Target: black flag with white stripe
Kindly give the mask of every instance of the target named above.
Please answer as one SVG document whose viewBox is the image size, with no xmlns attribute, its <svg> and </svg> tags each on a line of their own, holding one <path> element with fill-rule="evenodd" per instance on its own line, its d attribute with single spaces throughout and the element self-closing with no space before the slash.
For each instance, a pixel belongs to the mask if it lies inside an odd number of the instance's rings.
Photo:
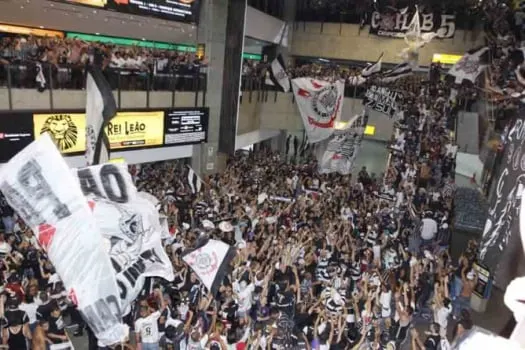
<svg viewBox="0 0 525 350">
<path fill-rule="evenodd" d="M 399 79 L 413 74 L 413 70 L 411 65 L 410 64 L 405 62 L 398 65 L 391 69 L 384 72 L 381 77 L 381 81 L 384 83 L 388 83 L 393 82 Z"/>
<path fill-rule="evenodd" d="M 195 172 L 189 165 L 188 168 L 188 173 L 187 180 L 191 190 L 193 194 L 199 193 L 201 191 L 202 185 L 203 182 Z"/>
<path fill-rule="evenodd" d="M 271 63 L 269 72 L 270 74 L 266 81 L 266 85 L 279 86 L 282 88 L 284 92 L 290 92 L 290 80 L 286 71 L 286 70 L 283 58 L 280 53 Z"/>
<path fill-rule="evenodd" d="M 115 99 L 110 86 L 99 67 L 93 66 L 88 66 L 87 70 L 86 91 L 86 159 L 88 165 L 94 165 L 107 162 L 109 159 L 109 140 L 105 132 L 105 128 L 116 114 L 117 110 Z"/>
<path fill-rule="evenodd" d="M 372 64 L 370 64 L 361 71 L 361 76 L 365 78 L 372 76 L 374 74 L 381 72 L 382 66 L 382 61 L 383 53 L 382 53 L 376 62 Z"/>
</svg>

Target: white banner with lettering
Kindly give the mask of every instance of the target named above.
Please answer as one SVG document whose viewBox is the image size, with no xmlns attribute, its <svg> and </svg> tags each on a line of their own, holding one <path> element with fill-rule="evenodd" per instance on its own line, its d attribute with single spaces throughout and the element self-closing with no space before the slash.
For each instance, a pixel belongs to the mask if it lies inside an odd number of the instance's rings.
<svg viewBox="0 0 525 350">
<path fill-rule="evenodd" d="M 164 229 L 160 223 L 159 214 L 151 199 L 143 195 L 139 195 L 125 163 L 116 164 L 109 163 L 73 170 L 92 209 L 95 219 L 105 238 L 105 246 L 111 259 L 120 293 L 122 309 L 124 315 L 130 311 L 131 303 L 139 294 L 143 286 L 146 277 L 160 277 L 171 281 L 174 277 L 171 263 L 162 246 L 161 236 Z"/>
<path fill-rule="evenodd" d="M 334 131 L 335 124 L 340 118 L 342 111 L 344 99 L 344 85 L 343 81 L 339 81 L 332 83 L 312 78 L 298 78 L 291 81 L 297 105 L 304 124 L 308 139 L 310 143 L 316 143 L 330 137 Z"/>
<path fill-rule="evenodd" d="M 128 334 L 128 329 L 122 322 L 122 315 L 119 294 L 115 275 L 108 273 L 112 268 L 109 256 L 104 249 L 103 238 L 78 183 L 47 133 L 25 148 L 9 161 L 0 171 L 0 188 L 10 205 L 36 234 L 40 244 L 47 254 L 64 284 L 70 299 L 75 303 L 90 327 L 103 345 L 111 345 L 123 341 Z"/>
</svg>

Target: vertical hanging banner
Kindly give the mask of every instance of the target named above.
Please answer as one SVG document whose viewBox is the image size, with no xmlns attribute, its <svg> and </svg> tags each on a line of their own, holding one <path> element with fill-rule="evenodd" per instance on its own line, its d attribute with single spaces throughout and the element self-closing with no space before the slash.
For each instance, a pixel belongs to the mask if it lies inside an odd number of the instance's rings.
<svg viewBox="0 0 525 350">
<path fill-rule="evenodd" d="M 115 276 L 107 273 L 112 269 L 109 255 L 104 251 L 102 235 L 91 215 L 91 211 L 77 181 L 71 174 L 70 170 L 48 134 L 45 134 L 16 155 L 0 170 L 0 189 L 5 196 L 9 204 L 35 233 L 41 246 L 45 250 L 64 284 L 70 298 L 77 306 L 82 315 L 101 343 L 108 346 L 123 341 L 128 333 L 127 327 L 123 324 L 120 300 Z"/>
<path fill-rule="evenodd" d="M 120 298 L 122 310 L 125 316 L 131 309 L 131 303 L 139 294 L 144 284 L 146 277 L 160 277 L 171 281 L 174 277 L 171 263 L 162 246 L 161 237 L 164 229 L 161 225 L 158 211 L 151 197 L 143 194 L 139 195 L 130 175 L 126 164 L 122 163 L 116 164 L 109 163 L 100 165 L 72 170 L 93 212 L 93 216 L 104 237 L 104 244 L 111 259 L 114 273 L 120 293 Z"/>
<path fill-rule="evenodd" d="M 307 135 L 310 143 L 315 143 L 326 139 L 332 135 L 334 131 L 334 125 L 340 118 L 342 111 L 344 99 L 344 84 L 341 80 L 333 83 L 312 78 L 298 78 L 291 81 L 297 105 L 304 124 Z"/>
<path fill-rule="evenodd" d="M 395 10 L 376 11 L 372 12 L 369 34 L 398 38 L 404 38 L 406 33 L 409 29 L 414 13 L 410 13 L 405 9 L 393 9 Z M 456 27 L 454 14 L 448 14 L 420 13 L 420 23 L 421 33 L 437 32 L 437 38 L 445 39 L 454 37 Z"/>
<path fill-rule="evenodd" d="M 480 245 L 480 257 L 482 261 L 493 273 L 505 257 L 509 248 L 509 242 L 513 240 L 515 235 L 520 235 L 520 205 L 522 201 L 525 185 L 525 118 L 518 118 L 509 132 L 505 142 L 505 149 L 502 163 L 498 172 L 494 178 L 495 184 L 491 198 L 488 215 Z"/>
</svg>

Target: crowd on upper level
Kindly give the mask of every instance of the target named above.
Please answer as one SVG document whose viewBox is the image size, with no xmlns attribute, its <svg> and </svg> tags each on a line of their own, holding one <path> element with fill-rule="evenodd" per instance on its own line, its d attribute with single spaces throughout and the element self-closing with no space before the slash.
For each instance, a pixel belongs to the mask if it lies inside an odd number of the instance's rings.
<svg viewBox="0 0 525 350">
<path fill-rule="evenodd" d="M 0 46 L 0 83 L 7 84 L 8 77 L 13 87 L 36 87 L 35 77 L 37 72 L 37 62 L 41 65 L 47 81 L 55 88 L 66 88 L 81 89 L 84 84 L 84 66 L 88 63 L 100 64 L 105 70 L 111 83 L 115 87 L 118 75 L 126 77 L 122 79 L 125 88 L 134 89 L 145 89 L 146 77 L 156 77 L 155 82 L 160 88 L 166 84 L 162 76 L 170 74 L 193 80 L 194 76 L 198 75 L 206 64 L 193 53 L 186 53 L 133 46 L 120 46 L 98 42 L 87 42 L 73 38 L 59 38 L 26 36 L 12 37 L 8 36 L 1 39 Z M 193 85 L 182 80 L 177 83 L 177 89 L 189 89 Z"/>
</svg>

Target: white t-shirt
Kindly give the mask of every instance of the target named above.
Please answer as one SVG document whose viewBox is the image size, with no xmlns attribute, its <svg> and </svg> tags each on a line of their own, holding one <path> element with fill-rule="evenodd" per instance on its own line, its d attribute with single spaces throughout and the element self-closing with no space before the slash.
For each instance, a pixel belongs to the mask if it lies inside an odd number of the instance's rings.
<svg viewBox="0 0 525 350">
<path fill-rule="evenodd" d="M 247 312 L 251 309 L 252 305 L 252 295 L 255 288 L 255 284 L 251 284 L 247 286 L 246 286 L 244 290 L 238 290 L 237 294 L 239 298 L 238 302 L 239 306 L 239 311 L 243 312 Z M 239 288 L 238 285 L 237 288 Z"/>
<path fill-rule="evenodd" d="M 135 332 L 140 334 L 142 344 L 143 343 L 157 343 L 160 339 L 158 328 L 158 324 L 157 322 L 161 315 L 160 311 L 156 311 L 146 317 L 140 318 L 135 321 Z"/>
<path fill-rule="evenodd" d="M 447 329 L 448 323 L 448 318 L 451 312 L 452 312 L 452 308 L 450 304 L 448 307 L 443 306 L 436 311 L 435 314 L 435 322 L 439 324 L 442 329 Z"/>
<path fill-rule="evenodd" d="M 426 240 L 430 240 L 434 238 L 438 230 L 437 222 L 434 220 L 430 218 L 423 218 L 422 221 L 421 238 Z"/>
<path fill-rule="evenodd" d="M 19 309 L 23 311 L 25 311 L 28 316 L 30 324 L 35 323 L 37 320 L 37 312 L 38 304 L 35 302 L 31 303 L 22 303 L 19 305 Z"/>
<path fill-rule="evenodd" d="M 197 342 L 192 341 L 190 336 L 188 339 L 187 350 L 200 350 L 205 349 L 206 345 L 208 341 L 208 335 L 205 335 Z"/>
<path fill-rule="evenodd" d="M 390 317 L 391 313 L 391 299 L 392 293 L 390 292 L 381 292 L 379 302 L 380 300 L 381 307 L 381 311 L 382 317 L 387 318 L 385 317 Z"/>
</svg>

